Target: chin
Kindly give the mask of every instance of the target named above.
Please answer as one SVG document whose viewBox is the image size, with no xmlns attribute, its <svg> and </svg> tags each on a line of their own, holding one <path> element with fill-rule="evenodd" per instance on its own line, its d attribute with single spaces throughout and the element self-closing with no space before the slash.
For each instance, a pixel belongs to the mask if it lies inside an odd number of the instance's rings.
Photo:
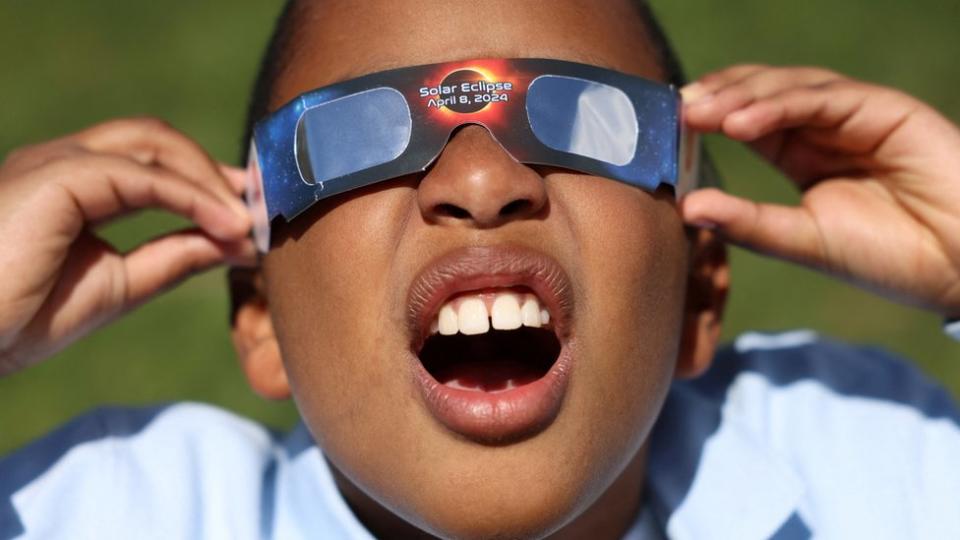
<svg viewBox="0 0 960 540">
<path fill-rule="evenodd" d="M 442 501 L 442 511 L 435 505 L 432 512 L 409 517 L 409 521 L 419 528 L 441 538 L 470 540 L 479 539 L 515 539 L 544 538 L 557 531 L 576 517 L 581 510 L 576 503 L 584 498 L 564 491 L 570 486 L 558 486 L 554 489 L 532 486 L 516 486 L 514 492 L 508 495 L 500 493 L 491 494 L 489 500 L 473 500 L 469 506 L 455 504 L 448 498 Z"/>
<path fill-rule="evenodd" d="M 569 429 L 551 429 L 530 440 L 508 447 L 493 448 L 465 447 L 439 444 L 447 458 L 439 461 L 430 450 L 426 459 L 430 464 L 407 478 L 392 478 L 393 484 L 383 482 L 384 475 L 366 475 L 362 490 L 373 497 L 380 506 L 421 530 L 441 538 L 461 539 L 522 538 L 544 538 L 558 531 L 582 514 L 620 477 L 620 463 L 629 462 L 634 453 L 625 441 L 609 441 L 605 448 L 615 455 L 598 453 L 598 448 L 588 444 L 570 443 Z M 385 537 L 402 537 L 396 531 L 375 531 Z M 558 445 L 559 440 L 568 440 L 567 445 Z"/>
</svg>

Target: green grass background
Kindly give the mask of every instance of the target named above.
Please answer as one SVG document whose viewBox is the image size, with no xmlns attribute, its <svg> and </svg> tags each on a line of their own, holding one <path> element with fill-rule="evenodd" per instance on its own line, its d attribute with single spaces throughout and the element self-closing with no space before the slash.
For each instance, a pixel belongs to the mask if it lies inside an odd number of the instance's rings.
<svg viewBox="0 0 960 540">
<path fill-rule="evenodd" d="M 159 2 L 49 0 L 42 2 L 14 0 L 0 3 L 0 155 L 22 145 L 45 140 L 109 118 L 130 115 L 153 115 L 165 118 L 223 160 L 236 159 L 250 85 L 279 4 L 279 0 L 166 0 Z M 284 429 L 297 420 L 290 403 L 267 403 L 251 393 L 237 368 L 227 334 L 226 297 L 222 270 L 198 277 L 33 369 L 0 379 L 0 452 L 15 448 L 97 404 L 136 404 L 185 399 L 211 402 Z M 759 0 L 654 0 L 691 74 L 698 74 L 740 61 L 824 65 L 862 78 L 900 87 L 934 104 L 953 119 L 959 119 L 960 1 L 812 0 L 801 2 Z M 938 317 L 893 304 L 806 270 L 733 250 L 734 279 L 725 332 L 728 338 L 747 330 L 815 329 L 850 341 L 876 343 L 916 359 L 919 365 L 960 396 L 960 347 L 941 336 Z M 776 173 L 738 145 L 719 139 L 709 141 L 730 191 L 770 201 L 796 201 L 796 195 Z M 122 248 L 183 223 L 150 211 L 107 227 L 104 234 Z"/>
</svg>

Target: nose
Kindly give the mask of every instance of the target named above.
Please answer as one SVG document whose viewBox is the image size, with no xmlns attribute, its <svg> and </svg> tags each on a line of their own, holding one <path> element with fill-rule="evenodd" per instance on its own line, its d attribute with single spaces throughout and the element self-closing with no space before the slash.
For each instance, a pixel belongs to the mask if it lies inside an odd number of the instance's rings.
<svg viewBox="0 0 960 540">
<path fill-rule="evenodd" d="M 547 204 L 547 196 L 543 178 L 534 170 L 518 162 L 501 147 L 486 128 L 476 125 L 469 125 L 456 132 L 418 188 L 418 200 L 421 213 L 427 221 L 433 223 L 471 226 L 478 228 L 493 228 L 515 220 L 530 218 L 540 213 Z"/>
</svg>

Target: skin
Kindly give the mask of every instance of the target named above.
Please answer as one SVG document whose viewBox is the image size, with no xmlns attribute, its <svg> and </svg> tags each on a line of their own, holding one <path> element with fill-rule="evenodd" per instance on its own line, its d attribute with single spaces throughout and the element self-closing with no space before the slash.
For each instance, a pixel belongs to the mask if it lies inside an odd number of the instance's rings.
<svg viewBox="0 0 960 540">
<path fill-rule="evenodd" d="M 427 174 L 398 179 L 316 207 L 285 230 L 264 263 L 264 282 L 274 329 L 288 379 L 299 408 L 328 459 L 338 468 L 347 498 L 375 532 L 397 533 L 396 515 L 435 535 L 472 538 L 542 536 L 568 525 L 557 537 L 582 537 L 587 531 L 611 538 L 621 535 L 634 519 L 642 490 L 642 457 L 638 454 L 674 375 L 683 327 L 689 245 L 671 193 L 650 194 L 613 181 L 563 171 L 530 168 L 515 162 L 482 127 L 471 126 L 459 131 Z M 405 366 L 409 337 L 404 323 L 408 287 L 424 265 L 457 247 L 515 245 L 541 250 L 559 261 L 573 281 L 576 370 L 557 421 L 533 438 L 506 446 L 487 446 L 453 435 L 432 417 L 416 395 Z M 444 5 L 440 10 L 435 2 L 382 3 L 328 2 L 311 6 L 309 31 L 299 31 L 291 63 L 275 85 L 274 108 L 308 89 L 390 67 L 477 57 L 551 57 L 598 64 L 654 79 L 661 77 L 638 17 L 629 2 L 609 3 L 601 10 L 586 10 L 586 2 L 556 2 L 548 11 L 535 2 Z M 518 199 L 529 203 L 505 217 L 500 210 Z M 443 205 L 459 206 L 468 217 L 454 217 Z M 475 25 L 477 20 L 498 20 L 496 25 Z M 589 507 L 605 493 L 609 502 Z"/>
<path fill-rule="evenodd" d="M 951 235 L 960 219 L 960 132 L 947 119 L 909 96 L 818 70 L 743 65 L 707 76 L 687 91 L 689 125 L 745 141 L 783 168 L 805 193 L 799 208 L 768 207 L 711 189 L 689 195 L 678 208 L 668 193 L 649 194 L 615 182 L 553 169 L 524 167 L 510 160 L 482 128 L 461 129 L 427 175 L 393 180 L 319 205 L 283 231 L 261 269 L 246 273 L 257 292 L 240 305 L 232 332 L 238 354 L 253 388 L 269 398 L 295 397 L 304 419 L 336 470 L 340 489 L 360 519 L 375 533 L 414 537 L 429 533 L 453 537 L 536 536 L 618 538 L 634 519 L 642 491 L 645 440 L 673 376 L 694 376 L 708 366 L 715 347 L 727 281 L 726 263 L 712 233 L 769 254 L 826 270 L 885 294 L 949 315 L 960 314 L 957 290 L 960 249 Z M 248 218 L 237 208 L 243 173 L 212 161 L 194 142 L 155 120 L 121 120 L 13 153 L 0 168 L 0 265 L 8 279 L 0 281 L 0 375 L 34 363 L 198 271 L 220 264 L 254 264 Z M 433 258 L 457 246 L 504 244 L 534 247 L 555 257 L 571 277 L 574 292 L 575 372 L 559 416 L 544 432 L 516 444 L 489 447 L 457 438 L 429 417 L 403 373 L 405 293 L 414 275 Z M 293 57 L 278 83 L 274 107 L 308 89 L 386 67 L 485 56 L 543 56 L 590 62 L 653 78 L 659 77 L 638 21 L 627 3 L 554 2 L 549 11 L 530 1 L 471 4 L 370 2 L 319 2 L 304 17 Z M 128 254 L 118 254 L 88 231 L 90 226 L 143 207 L 163 208 L 191 219 L 198 227 L 155 240 Z M 467 218 L 439 211 L 442 204 L 460 205 Z M 516 199 L 530 202 L 505 216 L 499 211 Z M 709 229 L 685 233 L 683 222 Z"/>
<path fill-rule="evenodd" d="M 960 225 L 960 151 L 960 130 L 930 106 L 900 91 L 856 81 L 820 67 L 782 69 L 746 64 L 710 74 L 686 90 L 689 103 L 685 111 L 690 127 L 707 132 L 718 132 L 749 144 L 757 153 L 781 169 L 803 194 L 799 207 L 789 207 L 757 203 L 709 189 L 686 198 L 682 211 L 686 221 L 712 227 L 730 240 L 759 251 L 821 270 L 894 299 L 954 317 L 960 314 L 960 239 L 955 233 Z"/>
</svg>

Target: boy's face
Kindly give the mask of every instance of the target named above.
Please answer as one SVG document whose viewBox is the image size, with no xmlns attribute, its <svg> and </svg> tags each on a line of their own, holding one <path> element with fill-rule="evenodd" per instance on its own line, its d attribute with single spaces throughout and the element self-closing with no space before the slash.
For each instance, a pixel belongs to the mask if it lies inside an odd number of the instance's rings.
<svg viewBox="0 0 960 540">
<path fill-rule="evenodd" d="M 643 446 L 678 366 L 692 361 L 698 316 L 685 310 L 690 247 L 670 193 L 651 194 L 613 181 L 567 171 L 523 166 L 506 154 L 483 128 L 471 126 L 459 130 L 428 173 L 393 180 L 321 203 L 280 231 L 264 264 L 266 296 L 286 375 L 303 417 L 328 459 L 335 465 L 359 515 L 370 501 L 433 533 L 460 536 L 519 536 L 551 532 L 583 512 L 613 485 L 625 486 L 634 502 L 640 491 Z M 484 57 L 546 57 L 591 63 L 655 79 L 663 79 L 639 19 L 629 2 L 329 2 L 304 9 L 289 64 L 277 82 L 273 107 L 315 87 L 392 67 Z M 477 398 L 445 410 L 446 389 L 431 397 L 422 380 L 419 338 L 443 299 L 470 291 L 501 292 L 512 283 L 529 292 L 542 286 L 540 302 L 550 308 L 566 368 L 549 390 L 506 401 L 508 410 L 490 415 Z M 439 271 L 441 282 L 426 307 L 414 301 L 430 273 Z M 513 258 L 524 262 L 515 271 L 486 280 L 484 269 Z M 447 343 L 438 355 L 456 356 L 468 341 Z M 539 282 L 527 270 L 539 264 L 553 276 Z M 486 352 L 496 364 L 505 352 Z"/>
</svg>

